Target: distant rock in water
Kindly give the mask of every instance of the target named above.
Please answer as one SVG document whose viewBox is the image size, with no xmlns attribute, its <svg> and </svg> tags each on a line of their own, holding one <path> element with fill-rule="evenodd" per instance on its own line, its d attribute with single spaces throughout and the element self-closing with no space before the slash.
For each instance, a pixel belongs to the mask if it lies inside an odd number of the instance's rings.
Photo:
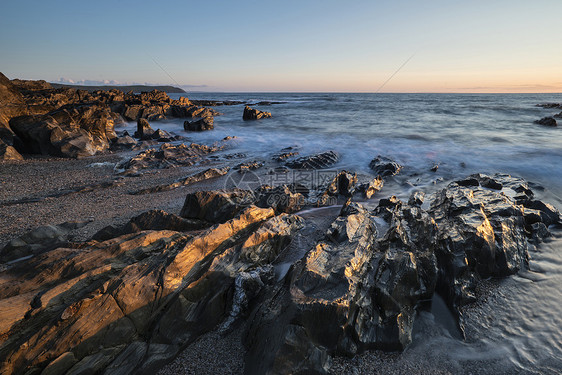
<svg viewBox="0 0 562 375">
<path fill-rule="evenodd" d="M 548 108 L 562 108 L 562 103 L 541 103 L 536 105 L 537 107 Z"/>
<path fill-rule="evenodd" d="M 214 118 L 211 116 L 207 116 L 205 117 L 200 119 L 196 121 L 191 122 L 187 121 L 184 122 L 184 129 L 187 131 L 199 131 L 210 130 L 214 128 Z"/>
<path fill-rule="evenodd" d="M 243 116 L 243 120 L 258 120 L 264 118 L 271 118 L 272 116 L 270 112 L 260 111 L 256 109 L 253 109 L 248 106 L 245 106 Z"/>
<path fill-rule="evenodd" d="M 374 171 L 379 175 L 383 177 L 389 176 L 393 176 L 399 173 L 402 168 L 402 166 L 391 159 L 380 155 L 374 159 L 369 163 L 370 168 Z"/>
<path fill-rule="evenodd" d="M 326 152 L 303 157 L 287 162 L 286 166 L 292 169 L 297 169 L 308 170 L 328 168 L 334 164 L 339 161 L 339 156 L 336 152 L 332 151 L 328 151 Z"/>
<path fill-rule="evenodd" d="M 557 125 L 557 124 L 556 120 L 552 117 L 545 117 L 543 118 L 535 121 L 535 123 L 540 125 L 552 127 L 556 127 Z"/>
</svg>

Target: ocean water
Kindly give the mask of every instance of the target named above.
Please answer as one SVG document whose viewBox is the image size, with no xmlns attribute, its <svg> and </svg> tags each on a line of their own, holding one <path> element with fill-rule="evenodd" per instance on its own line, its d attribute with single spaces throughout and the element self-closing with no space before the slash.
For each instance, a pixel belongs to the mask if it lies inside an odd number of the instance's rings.
<svg viewBox="0 0 562 375">
<path fill-rule="evenodd" d="M 233 152 L 243 152 L 257 159 L 267 159 L 284 147 L 297 146 L 301 155 L 335 149 L 342 157 L 335 167 L 369 174 L 369 162 L 377 155 L 388 156 L 403 165 L 407 181 L 386 185 L 382 193 L 406 198 L 413 189 L 431 190 L 443 183 L 477 172 L 490 173 L 501 172 L 523 177 L 532 183 L 540 198 L 562 209 L 562 126 L 551 128 L 533 124 L 534 120 L 553 115 L 562 110 L 538 108 L 537 103 L 552 102 L 562 103 L 562 94 L 408 94 L 270 93 L 187 93 L 190 99 L 258 101 L 280 101 L 284 104 L 253 107 L 272 112 L 274 118 L 247 122 L 242 120 L 243 105 L 214 107 L 224 115 L 215 118 L 214 131 L 185 134 L 180 120 L 157 124 L 161 128 L 188 136 L 193 142 L 210 143 L 228 136 L 237 136 Z M 562 373 L 562 234 L 554 229 L 554 237 L 531 252 L 531 269 L 503 280 L 491 280 L 492 288 L 478 306 L 466 314 L 468 338 L 464 341 L 453 331 L 446 315 L 433 311 L 420 314 L 413 342 L 400 357 L 401 362 L 425 362 L 430 367 L 436 365 L 453 373 Z M 440 165 L 437 172 L 429 172 L 433 165 Z"/>
</svg>

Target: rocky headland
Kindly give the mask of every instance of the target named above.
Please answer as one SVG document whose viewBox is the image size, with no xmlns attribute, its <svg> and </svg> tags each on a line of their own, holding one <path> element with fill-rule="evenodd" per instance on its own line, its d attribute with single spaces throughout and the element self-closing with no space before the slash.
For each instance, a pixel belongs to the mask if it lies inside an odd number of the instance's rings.
<svg viewBox="0 0 562 375">
<path fill-rule="evenodd" d="M 407 200 L 398 199 L 384 186 L 404 173 L 414 173 L 390 158 L 373 153 L 370 175 L 331 169 L 342 157 L 332 150 L 303 156 L 297 147 L 281 149 L 271 160 L 255 160 L 232 151 L 232 136 L 210 145 L 185 142 L 185 136 L 152 129 L 159 119 L 186 117 L 185 132 L 211 130 L 216 111 L 193 104 L 186 98 L 171 100 L 164 92 L 123 93 L 118 90 L 87 92 L 70 88 L 54 88 L 42 81 L 11 81 L 0 75 L 0 148 L 5 162 L 0 165 L 0 215 L 4 224 L 0 230 L 0 373 L 13 374 L 66 374 L 228 373 L 267 374 L 308 373 L 344 373 L 340 360 L 371 351 L 400 352 L 409 346 L 418 313 L 428 308 L 436 294 L 442 298 L 455 318 L 459 336 L 465 335 L 463 309 L 479 300 L 478 285 L 487 278 L 505 278 L 527 268 L 531 250 L 562 226 L 560 213 L 555 207 L 538 199 L 530 183 L 507 174 L 475 174 L 437 185 L 432 192 L 415 191 Z M 137 121 L 136 134 L 118 134 L 113 126 L 120 121 Z M 315 177 L 312 182 L 274 177 L 293 176 L 297 173 Z M 248 119 L 267 118 L 256 111 Z"/>
</svg>

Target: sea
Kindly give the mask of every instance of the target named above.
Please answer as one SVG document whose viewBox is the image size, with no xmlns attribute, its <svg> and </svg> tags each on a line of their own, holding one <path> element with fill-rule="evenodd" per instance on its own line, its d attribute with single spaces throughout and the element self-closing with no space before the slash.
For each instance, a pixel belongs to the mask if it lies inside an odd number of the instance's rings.
<svg viewBox="0 0 562 375">
<path fill-rule="evenodd" d="M 535 124 L 535 120 L 560 113 L 562 109 L 549 109 L 535 106 L 540 103 L 562 103 L 562 94 L 440 94 L 286 93 L 187 93 L 190 99 L 256 103 L 267 101 L 281 104 L 252 106 L 272 113 L 273 118 L 256 121 L 242 121 L 243 105 L 214 107 L 223 115 L 215 117 L 215 130 L 188 134 L 183 131 L 183 121 L 178 120 L 157 124 L 163 129 L 187 136 L 192 142 L 210 144 L 228 136 L 236 136 L 233 150 L 258 159 L 268 159 L 285 147 L 296 147 L 302 156 L 334 149 L 341 157 L 335 168 L 370 174 L 369 162 L 379 154 L 402 164 L 408 179 L 386 185 L 380 194 L 406 199 L 413 190 L 432 191 L 449 182 L 476 173 L 506 173 L 527 179 L 540 199 L 562 209 L 562 117 L 559 127 L 548 127 Z M 536 247 L 532 246 L 530 269 L 502 280 L 489 280 L 490 287 L 476 307 L 465 315 L 467 337 L 463 340 L 439 300 L 432 311 L 419 312 L 413 341 L 398 358 L 403 364 L 422 362 L 452 373 L 537 374 L 562 374 L 562 233 L 554 228 L 552 237 Z M 436 172 L 430 171 L 433 166 L 439 166 Z M 180 94 L 171 94 L 172 99 Z"/>
</svg>

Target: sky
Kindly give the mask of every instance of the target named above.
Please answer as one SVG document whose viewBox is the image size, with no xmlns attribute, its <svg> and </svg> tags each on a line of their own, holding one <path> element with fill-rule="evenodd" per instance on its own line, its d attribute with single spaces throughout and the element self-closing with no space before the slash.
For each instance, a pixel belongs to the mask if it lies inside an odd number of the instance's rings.
<svg viewBox="0 0 562 375">
<path fill-rule="evenodd" d="M 449 0 L 291 1 L 213 1 L 169 0 L 165 2 L 119 1 L 47 1 L 3 0 L 0 4 L 0 71 L 10 78 L 43 79 L 53 82 L 100 83 L 139 83 L 180 85 L 190 91 L 343 92 L 562 92 L 562 0 L 486 0 Z"/>
</svg>

